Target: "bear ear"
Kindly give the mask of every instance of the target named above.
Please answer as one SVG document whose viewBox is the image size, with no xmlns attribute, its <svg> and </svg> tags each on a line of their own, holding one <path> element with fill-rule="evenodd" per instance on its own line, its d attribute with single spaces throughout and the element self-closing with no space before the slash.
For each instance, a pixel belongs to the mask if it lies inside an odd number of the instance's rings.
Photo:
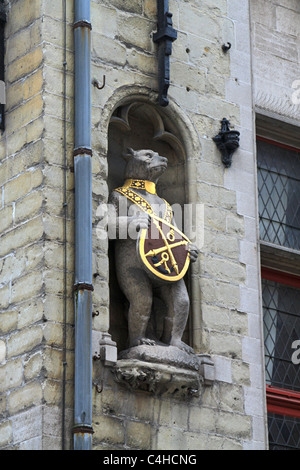
<svg viewBox="0 0 300 470">
<path fill-rule="evenodd" d="M 122 154 L 122 157 L 127 161 L 128 161 L 134 156 L 135 152 L 132 148 L 128 147 Z"/>
</svg>

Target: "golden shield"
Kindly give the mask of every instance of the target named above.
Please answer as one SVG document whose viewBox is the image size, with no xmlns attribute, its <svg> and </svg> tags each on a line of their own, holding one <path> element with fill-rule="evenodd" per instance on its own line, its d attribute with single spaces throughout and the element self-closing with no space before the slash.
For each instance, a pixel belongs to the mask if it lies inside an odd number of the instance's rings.
<svg viewBox="0 0 300 470">
<path fill-rule="evenodd" d="M 137 240 L 137 247 L 138 255 L 143 264 L 147 272 L 159 279 L 172 282 L 180 280 L 186 273 L 190 263 L 190 259 L 188 250 L 189 240 L 183 233 L 174 226 L 166 221 L 155 216 L 152 216 L 149 228 L 141 230 L 140 235 Z"/>
</svg>

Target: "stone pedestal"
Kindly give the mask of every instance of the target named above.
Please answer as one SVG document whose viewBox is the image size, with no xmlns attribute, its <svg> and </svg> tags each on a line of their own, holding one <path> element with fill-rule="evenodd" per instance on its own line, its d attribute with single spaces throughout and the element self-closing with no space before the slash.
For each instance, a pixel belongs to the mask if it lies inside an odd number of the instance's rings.
<svg viewBox="0 0 300 470">
<path fill-rule="evenodd" d="M 153 393 L 157 395 L 169 395 L 181 397 L 193 396 L 198 395 L 205 380 L 204 372 L 208 369 L 212 372 L 213 364 L 209 357 L 205 355 L 201 356 L 191 353 L 186 352 L 173 346 L 157 346 L 141 345 L 121 352 L 116 364 L 112 369 L 113 374 L 116 381 L 133 390 L 141 390 Z"/>
</svg>

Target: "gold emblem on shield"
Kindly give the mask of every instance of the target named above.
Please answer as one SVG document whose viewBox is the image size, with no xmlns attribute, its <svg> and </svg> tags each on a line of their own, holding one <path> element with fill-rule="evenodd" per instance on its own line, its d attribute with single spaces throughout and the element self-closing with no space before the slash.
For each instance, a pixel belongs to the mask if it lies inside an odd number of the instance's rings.
<svg viewBox="0 0 300 470">
<path fill-rule="evenodd" d="M 178 229 L 167 221 L 156 216 L 151 216 L 150 228 L 142 230 L 137 241 L 137 248 L 138 254 L 147 272 L 160 279 L 173 282 L 180 280 L 184 276 L 188 269 L 190 262 L 188 247 L 190 240 Z"/>
</svg>

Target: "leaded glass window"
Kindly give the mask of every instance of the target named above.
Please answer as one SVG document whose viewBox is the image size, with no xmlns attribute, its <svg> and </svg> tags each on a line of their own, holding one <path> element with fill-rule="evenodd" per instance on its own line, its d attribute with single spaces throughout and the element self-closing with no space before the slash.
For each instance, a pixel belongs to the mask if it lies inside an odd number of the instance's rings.
<svg viewBox="0 0 300 470">
<path fill-rule="evenodd" d="M 257 141 L 258 187 L 259 223 L 262 263 L 262 288 L 263 322 L 265 346 L 265 365 L 269 439 L 269 450 L 300 450 L 300 366 L 299 361 L 293 361 L 294 345 L 299 345 L 300 335 L 300 279 L 298 266 L 300 245 L 300 150 L 286 145 L 259 137 Z"/>
<path fill-rule="evenodd" d="M 262 286 L 263 307 L 264 319 L 265 357 L 266 379 L 267 384 L 273 386 L 296 391 L 300 391 L 300 364 L 293 364 L 292 357 L 294 350 L 292 346 L 293 342 L 300 339 L 300 289 L 266 279 L 262 279 Z"/>
<path fill-rule="evenodd" d="M 257 140 L 257 147 L 258 169 L 258 194 L 260 226 L 260 239 L 267 242 L 293 249 L 300 250 L 300 151 L 290 147 L 286 147 L 263 140 Z"/>
<path fill-rule="evenodd" d="M 269 438 L 269 450 L 299 450 L 300 444 L 300 419 L 294 417 L 284 416 L 273 413 L 269 413 L 268 416 Z"/>
</svg>

